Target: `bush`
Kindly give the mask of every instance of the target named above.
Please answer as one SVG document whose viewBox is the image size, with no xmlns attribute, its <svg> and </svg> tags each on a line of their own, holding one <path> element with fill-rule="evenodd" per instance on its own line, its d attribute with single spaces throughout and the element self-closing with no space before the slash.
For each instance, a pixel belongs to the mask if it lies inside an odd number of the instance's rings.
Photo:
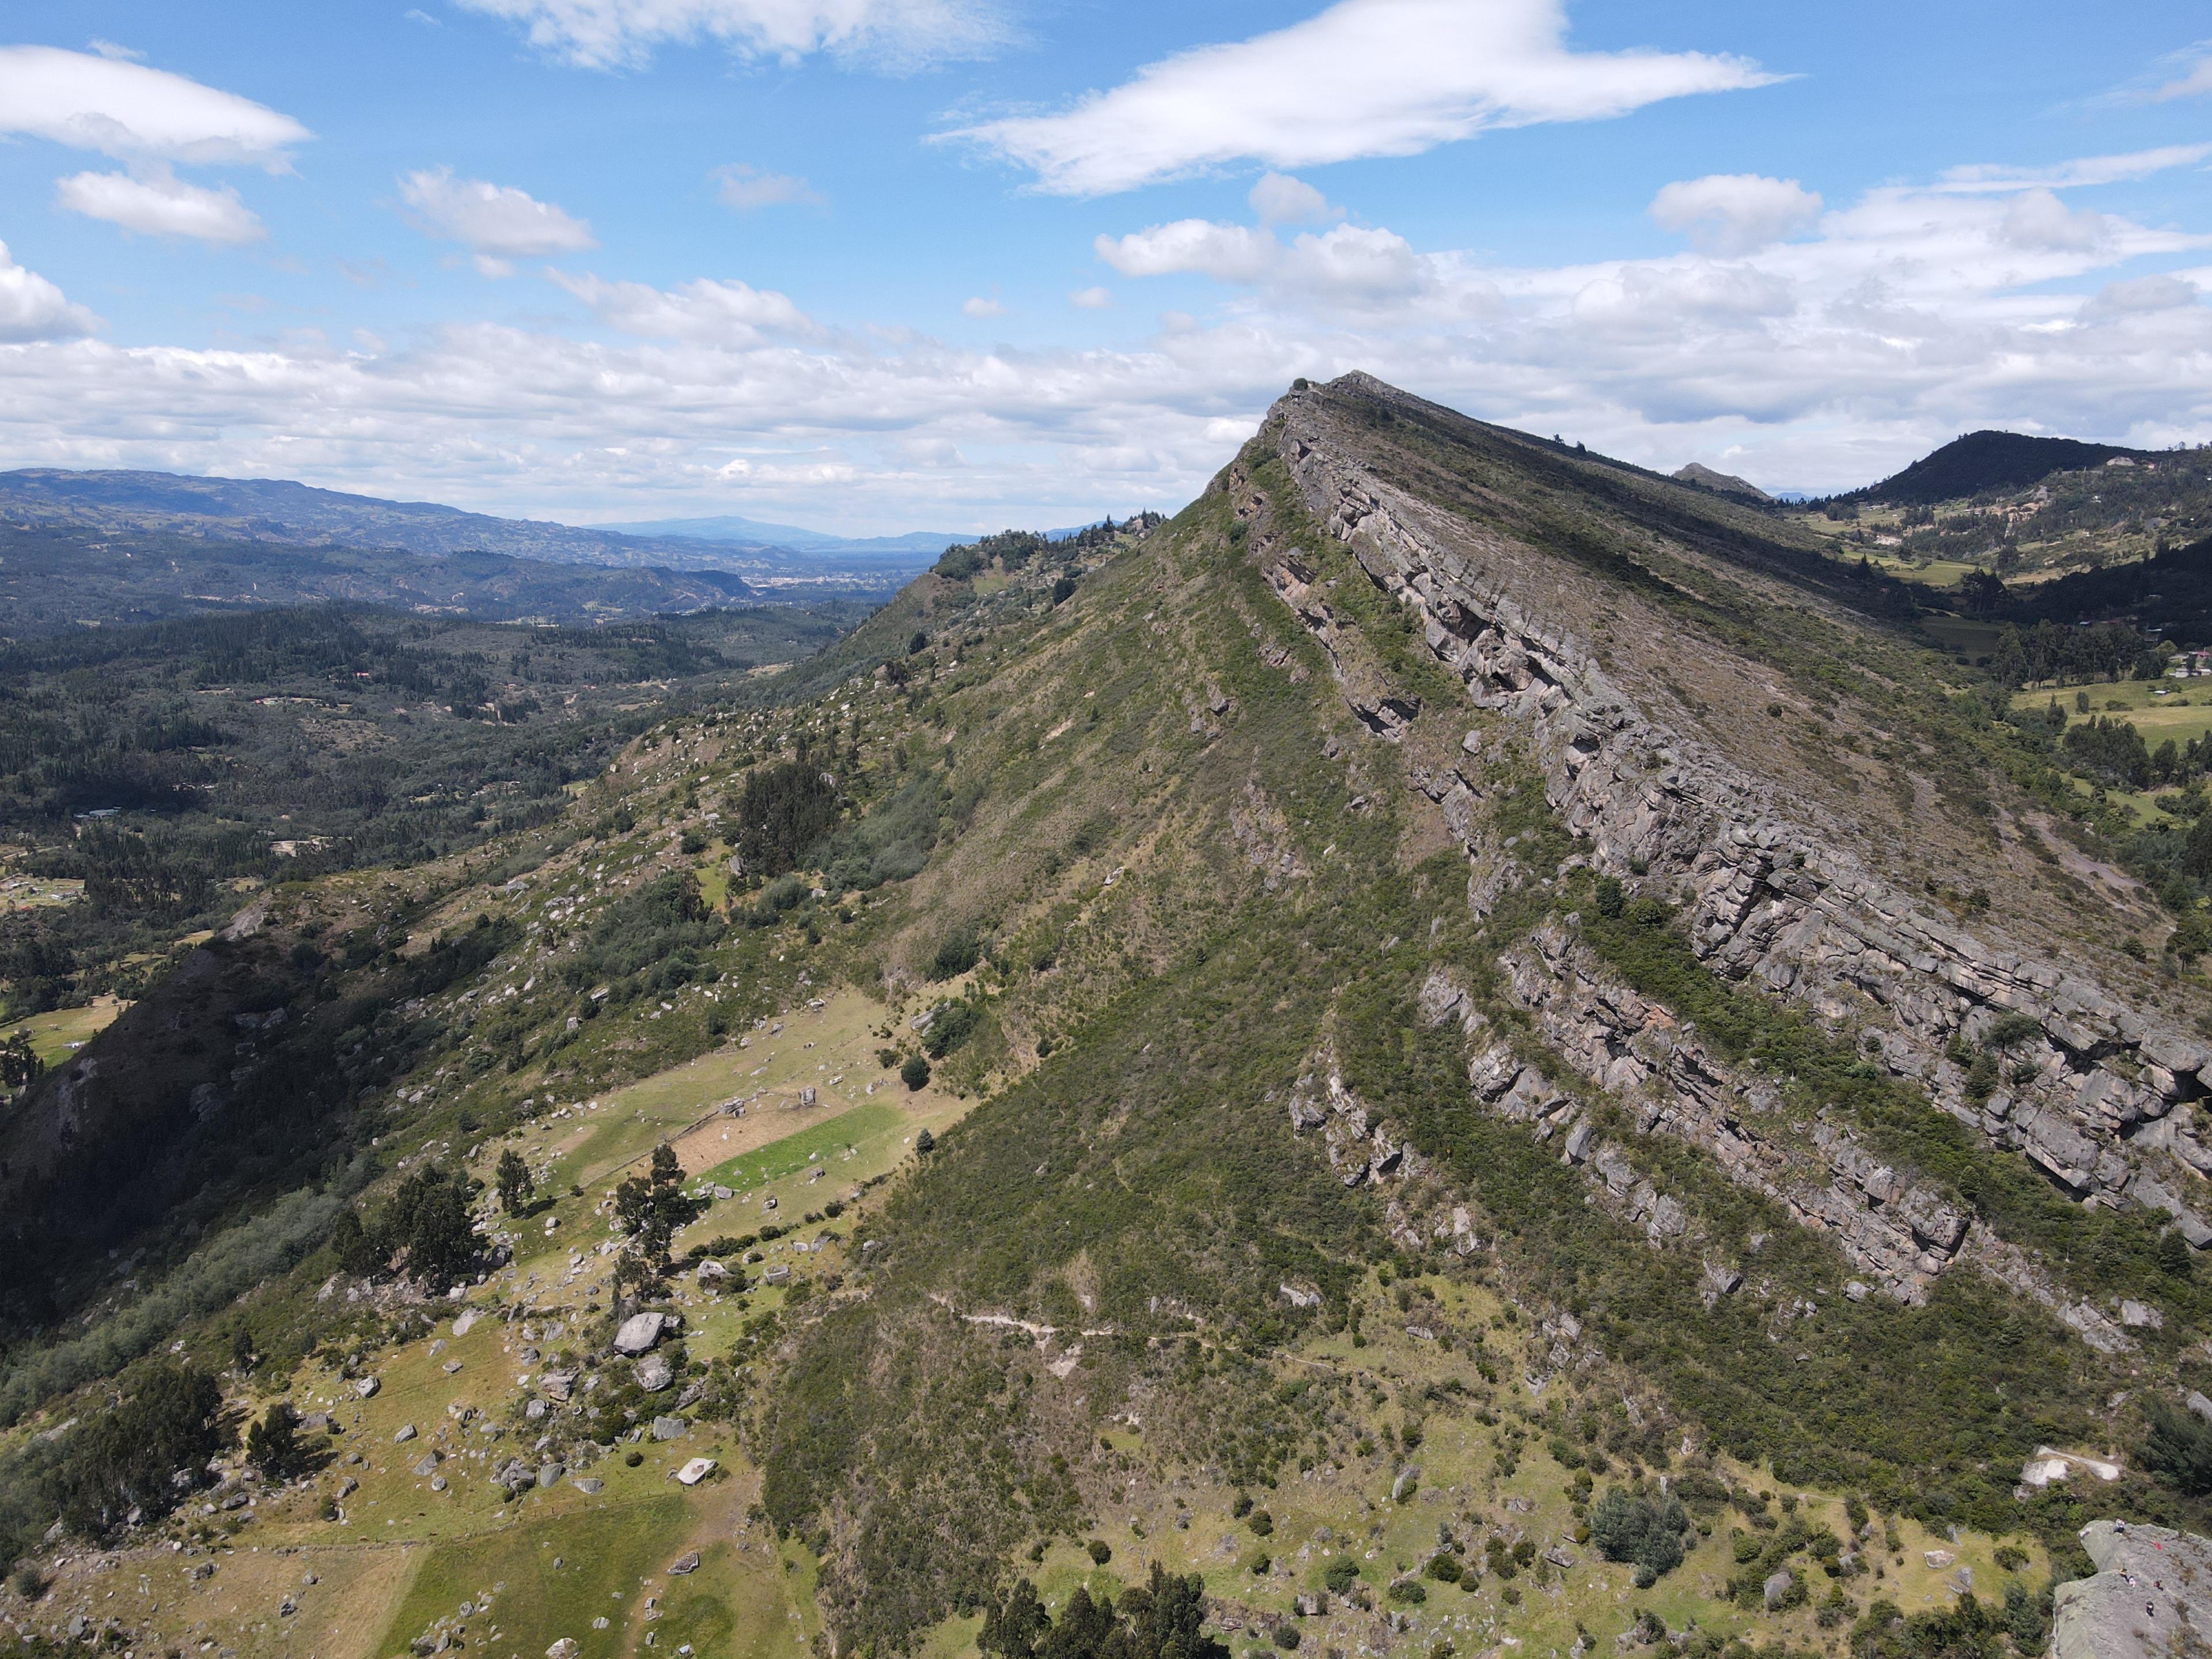
<svg viewBox="0 0 2212 1659">
<path fill-rule="evenodd" d="M 1086 1551 L 1094 1564 L 1102 1566 L 1111 1561 L 1113 1553 L 1110 1547 L 1103 1540 L 1094 1538 L 1086 1544 Z"/>
<path fill-rule="evenodd" d="M 1670 1496 L 1658 1499 L 1616 1486 L 1607 1490 L 1591 1510 L 1589 1522 L 1593 1540 L 1607 1560 L 1634 1564 L 1655 1579 L 1680 1565 L 1684 1553 L 1680 1534 L 1691 1526 L 1691 1520 L 1680 1501 Z"/>
<path fill-rule="evenodd" d="M 1359 1581 L 1359 1570 L 1355 1561 L 1348 1556 L 1339 1556 L 1329 1562 L 1322 1575 L 1323 1584 L 1332 1594 L 1340 1596 L 1347 1594 Z"/>
<path fill-rule="evenodd" d="M 919 1055 L 909 1056 L 902 1066 L 900 1071 L 901 1079 L 908 1091 L 918 1091 L 927 1085 L 931 1077 L 931 1068 L 927 1061 Z"/>
<path fill-rule="evenodd" d="M 969 929 L 962 929 L 947 937 L 937 948 L 929 967 L 930 976 L 936 980 L 950 979 L 974 969 L 980 958 L 980 947 L 974 932 Z"/>
<path fill-rule="evenodd" d="M 1617 878 L 1607 876 L 1601 878 L 1596 884 L 1595 906 L 1600 915 L 1610 918 L 1617 918 L 1622 914 L 1626 901 L 1623 885 Z"/>
<path fill-rule="evenodd" d="M 1296 1625 L 1287 1621 L 1276 1626 L 1273 1638 L 1277 1647 L 1287 1651 L 1295 1650 L 1300 1644 L 1302 1638 L 1301 1632 Z"/>
<path fill-rule="evenodd" d="M 925 1127 L 917 1133 L 915 1141 L 915 1150 L 918 1154 L 927 1155 L 934 1149 L 935 1139 L 930 1131 Z"/>
<path fill-rule="evenodd" d="M 1389 1599 L 1402 1605 L 1420 1605 L 1426 1602 L 1427 1594 L 1425 1586 L 1417 1580 L 1409 1579 L 1393 1583 L 1386 1591 Z"/>
<path fill-rule="evenodd" d="M 736 847 L 748 874 L 776 875 L 794 868 L 801 854 L 826 835 L 836 823 L 841 804 L 836 786 L 804 751 L 798 758 L 757 769 L 748 775 L 737 805 Z"/>
<path fill-rule="evenodd" d="M 2212 1493 L 2212 1423 L 2163 1401 L 2153 1400 L 2148 1407 L 2148 1430 L 2143 1461 L 2191 1497 Z"/>
</svg>

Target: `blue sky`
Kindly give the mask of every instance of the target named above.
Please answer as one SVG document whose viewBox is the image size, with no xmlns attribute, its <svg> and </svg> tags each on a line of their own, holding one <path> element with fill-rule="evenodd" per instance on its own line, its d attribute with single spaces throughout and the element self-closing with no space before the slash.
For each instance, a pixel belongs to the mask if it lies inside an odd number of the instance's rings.
<svg viewBox="0 0 2212 1659">
<path fill-rule="evenodd" d="M 1459 408 L 1668 468 L 1694 458 L 1779 489 L 1857 484 L 1980 424 L 2158 444 L 2212 439 L 2212 43 L 2201 5 L 1564 3 L 1555 0 L 1340 0 L 1334 6 L 1026 4 L 1016 0 L 426 0 L 416 6 L 15 1 L 0 48 L 0 465 L 131 466 L 264 477 L 579 521 L 729 512 L 860 532 L 1047 523 L 1182 503 L 1228 456 L 1289 379 L 1363 368 Z"/>
</svg>

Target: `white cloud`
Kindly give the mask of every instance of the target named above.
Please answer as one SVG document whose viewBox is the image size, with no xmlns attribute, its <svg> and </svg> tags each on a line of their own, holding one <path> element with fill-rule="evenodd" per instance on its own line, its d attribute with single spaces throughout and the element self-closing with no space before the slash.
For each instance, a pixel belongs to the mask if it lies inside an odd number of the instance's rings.
<svg viewBox="0 0 2212 1659">
<path fill-rule="evenodd" d="M 2085 320 L 2144 315 L 2196 305 L 2202 296 L 2197 284 L 2185 275 L 2166 273 L 2113 282 L 2106 285 L 2084 304 L 2081 313 Z"/>
<path fill-rule="evenodd" d="M 552 204 L 537 200 L 520 189 L 475 179 L 456 179 L 448 167 L 410 173 L 400 180 L 401 195 L 428 235 L 457 242 L 495 264 L 485 275 L 507 275 L 504 262 L 517 258 L 538 257 L 594 249 L 599 246 L 588 225 Z"/>
<path fill-rule="evenodd" d="M 1698 246 L 1725 254 L 1742 253 L 1768 245 L 1809 225 L 1818 216 L 1823 202 L 1817 193 L 1806 191 L 1798 182 L 1753 174 L 1714 175 L 1668 184 L 1658 191 L 1648 211 L 1665 228 L 1689 234 Z"/>
<path fill-rule="evenodd" d="M 1103 195 L 1251 158 L 1282 169 L 1376 155 L 1408 155 L 1490 129 L 1616 117 L 1661 99 L 1763 85 L 1778 79 L 1742 58 L 1693 52 L 1571 51 L 1562 0 L 1340 0 L 1312 19 L 1242 42 L 1198 48 L 1146 66 L 1118 88 L 1089 95 L 1060 115 L 1012 117 L 971 125 L 945 136 L 972 141 L 1036 174 L 1040 188 L 1063 194 Z"/>
<path fill-rule="evenodd" d="M 1077 309 L 1097 310 L 1109 308 L 1114 304 L 1111 291 L 1103 286 L 1093 286 L 1071 292 L 1068 297 L 1068 303 Z"/>
<path fill-rule="evenodd" d="M 88 310 L 68 301 L 54 283 L 15 263 L 3 243 L 0 243 L 0 342 L 17 343 L 61 340 L 91 334 L 98 321 Z"/>
<path fill-rule="evenodd" d="M 2212 438 L 2212 224 L 2175 229 L 2100 213 L 2092 235 L 2052 234 L 2025 189 L 2002 194 L 1893 184 L 1829 207 L 1807 235 L 1729 256 L 1695 249 L 1560 266 L 1507 266 L 1473 252 L 1414 248 L 1385 228 L 1341 225 L 1295 237 L 1229 226 L 1109 240 L 1133 264 L 1201 276 L 1237 236 L 1253 239 L 1201 315 L 1164 312 L 1153 337 L 1131 347 L 975 348 L 897 325 L 830 330 L 786 295 L 726 279 L 657 287 L 548 272 L 577 307 L 568 322 L 455 325 L 404 345 L 299 331 L 260 350 L 118 346 L 94 337 L 0 344 L 0 464 L 116 466 L 275 477 L 534 516 L 632 518 L 636 498 L 853 525 L 1058 523 L 1188 501 L 1289 380 L 1364 368 L 1474 415 L 1672 470 L 1687 457 L 1729 456 L 1728 469 L 1774 486 L 1843 488 L 1882 476 L 1961 431 L 1992 425 L 2152 445 Z M 50 287 L 1 270 L 0 314 L 16 335 L 80 335 L 94 324 Z"/>
<path fill-rule="evenodd" d="M 742 212 L 774 205 L 819 204 L 823 199 L 803 178 L 780 174 L 744 163 L 735 163 L 716 169 L 710 176 L 716 180 L 718 198 L 724 205 Z"/>
<path fill-rule="evenodd" d="M 2139 152 L 2076 159 L 2043 167 L 2027 168 L 1988 164 L 1962 166 L 1947 170 L 1937 183 L 1925 188 L 1932 193 L 2002 193 L 2033 188 L 2054 190 L 2099 185 L 2141 179 L 2172 167 L 2190 165 L 2212 155 L 2212 143 L 2162 147 Z"/>
<path fill-rule="evenodd" d="M 1301 233 L 1286 246 L 1269 230 L 1194 219 L 1157 226 L 1117 238 L 1101 234 L 1093 243 L 1097 256 L 1125 276 L 1139 277 L 1180 274 L 1200 274 L 1224 283 L 1330 297 L 1342 303 L 1371 303 L 1412 295 L 1427 281 L 1427 264 L 1402 238 L 1387 230 L 1340 224 L 1322 234 Z"/>
<path fill-rule="evenodd" d="M 2006 208 L 2000 232 L 2006 241 L 2022 249 L 2086 251 L 2096 248 L 2109 234 L 2105 216 L 2090 209 L 2069 210 L 2051 189 L 2036 188 L 2013 197 Z"/>
<path fill-rule="evenodd" d="M 468 9 L 523 25 L 532 45 L 577 66 L 601 69 L 641 66 L 661 46 L 714 40 L 745 58 L 788 62 L 823 51 L 900 67 L 985 56 L 1010 36 L 995 0 L 459 0 Z"/>
<path fill-rule="evenodd" d="M 1115 238 L 1101 234 L 1093 242 L 1097 256 L 1123 276 L 1135 278 L 1194 271 L 1228 283 L 1255 283 L 1273 267 L 1280 254 L 1279 246 L 1270 234 L 1249 228 L 1188 218 Z"/>
<path fill-rule="evenodd" d="M 593 276 L 575 276 L 556 270 L 547 271 L 550 279 L 586 305 L 603 325 L 637 337 L 750 345 L 771 336 L 818 339 L 827 333 L 785 295 L 756 289 L 738 280 L 697 279 L 665 292 L 636 282 L 607 283 Z"/>
<path fill-rule="evenodd" d="M 2212 95 L 2212 52 L 2208 52 L 2195 58 L 2179 76 L 2152 89 L 2148 95 L 2151 101 L 2167 101 L 2180 98 Z"/>
<path fill-rule="evenodd" d="M 100 57 L 114 60 L 143 62 L 146 53 L 101 38 L 94 37 L 87 43 L 92 52 Z"/>
<path fill-rule="evenodd" d="M 149 235 L 189 239 L 213 245 L 236 246 L 261 240 L 266 234 L 259 220 L 229 186 L 210 190 L 178 179 L 164 167 L 145 169 L 140 173 L 85 172 L 63 178 L 57 184 L 57 204 L 64 210 L 115 224 L 125 230 Z"/>
<path fill-rule="evenodd" d="M 1007 307 L 1000 301 L 994 298 L 975 296 L 964 301 L 960 308 L 963 315 L 974 319 L 988 319 L 1002 317 L 1007 314 Z"/>
<path fill-rule="evenodd" d="M 1333 207 L 1321 191 L 1290 175 L 1269 172 L 1256 181 L 1247 199 L 1261 225 L 1317 222 L 1344 216 L 1341 209 Z"/>
<path fill-rule="evenodd" d="M 180 76 L 114 58 L 40 46 L 0 47 L 0 133 L 33 137 L 128 161 L 159 160 L 190 163 L 254 163 L 276 171 L 286 166 L 286 151 L 313 137 L 298 121 L 249 100 L 210 88 Z"/>
</svg>

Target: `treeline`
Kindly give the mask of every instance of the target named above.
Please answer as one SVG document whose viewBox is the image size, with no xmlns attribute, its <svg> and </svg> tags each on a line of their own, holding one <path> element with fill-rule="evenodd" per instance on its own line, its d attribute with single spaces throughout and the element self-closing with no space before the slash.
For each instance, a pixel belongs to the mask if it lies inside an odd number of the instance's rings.
<svg viewBox="0 0 2212 1659">
<path fill-rule="evenodd" d="M 1117 537 L 1132 532 L 1145 532 L 1163 520 L 1160 514 L 1146 511 L 1117 525 L 1109 515 L 1098 524 L 1056 538 L 1035 532 L 1009 530 L 982 538 L 975 543 L 949 547 L 933 568 L 933 574 L 951 580 L 965 580 L 988 568 L 995 562 L 1010 574 L 1042 558 L 1069 563 L 1085 551 L 1112 543 Z"/>
<path fill-rule="evenodd" d="M 2156 641 L 2130 625 L 2115 621 L 2069 629 L 2045 618 L 2024 629 L 2009 623 L 2002 627 L 1990 658 L 1990 672 L 2010 690 L 2029 685 L 2155 678 L 2164 671 L 2165 658 Z"/>
</svg>

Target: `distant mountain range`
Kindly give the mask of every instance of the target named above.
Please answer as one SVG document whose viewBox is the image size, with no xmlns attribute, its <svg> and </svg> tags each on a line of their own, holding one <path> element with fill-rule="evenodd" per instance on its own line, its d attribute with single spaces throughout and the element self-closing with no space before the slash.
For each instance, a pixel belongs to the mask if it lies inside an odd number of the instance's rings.
<svg viewBox="0 0 2212 1659">
<path fill-rule="evenodd" d="M 806 553 L 896 560 L 907 568 L 933 561 L 948 547 L 975 538 L 968 532 L 917 531 L 889 537 L 846 538 L 793 526 L 756 520 L 732 515 L 609 524 L 597 527 L 626 535 L 659 539 L 671 538 L 712 543 L 775 546 Z"/>
<path fill-rule="evenodd" d="M 216 478 L 147 471 L 29 469 L 0 473 L 0 521 L 20 528 L 77 529 L 103 533 L 152 532 L 212 539 L 280 542 L 294 547 L 398 550 L 431 556 L 484 552 L 508 557 L 636 569 L 653 568 L 731 572 L 768 588 L 834 578 L 842 586 L 859 576 L 877 582 L 921 568 L 942 550 L 946 538 L 925 538 L 915 551 L 856 568 L 854 560 L 807 532 L 814 545 L 799 546 L 760 536 L 641 533 L 476 514 L 435 503 L 396 501 L 323 489 L 289 481 Z"/>
</svg>

